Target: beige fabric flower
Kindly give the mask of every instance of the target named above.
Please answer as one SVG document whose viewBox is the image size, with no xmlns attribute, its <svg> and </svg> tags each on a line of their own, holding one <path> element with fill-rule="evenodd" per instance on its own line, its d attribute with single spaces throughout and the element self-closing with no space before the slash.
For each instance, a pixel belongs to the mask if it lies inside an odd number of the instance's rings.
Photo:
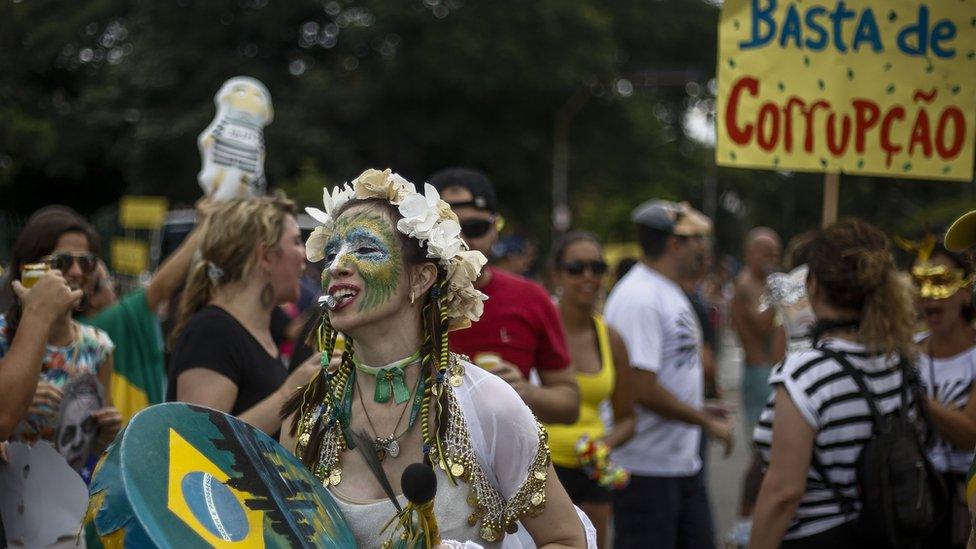
<svg viewBox="0 0 976 549">
<path fill-rule="evenodd" d="M 452 289 L 449 296 L 447 304 L 447 312 L 449 320 L 449 329 L 453 330 L 468 326 L 479 319 L 483 313 L 484 307 L 484 301 L 489 298 L 470 284 L 467 287 Z"/>
<path fill-rule="evenodd" d="M 313 263 L 320 261 L 325 257 L 325 248 L 331 235 L 331 227 L 319 226 L 314 228 L 306 243 L 306 256 L 309 261 Z"/>
<path fill-rule="evenodd" d="M 447 267 L 447 274 L 450 284 L 454 287 L 463 287 L 474 282 L 479 277 L 483 267 L 487 264 L 487 260 L 483 254 L 479 251 L 460 251 Z"/>
<path fill-rule="evenodd" d="M 445 220 L 452 220 L 459 223 L 459 219 L 455 212 L 454 213 L 450 206 L 445 200 L 439 200 L 438 207 L 438 214 L 440 219 Z"/>
<path fill-rule="evenodd" d="M 389 175 L 393 172 L 389 169 L 381 171 L 374 169 L 367 169 L 354 180 L 353 185 L 355 189 L 357 199 L 380 198 L 387 200 L 392 200 L 391 193 L 391 183 Z M 395 190 L 393 192 L 395 198 Z"/>
</svg>

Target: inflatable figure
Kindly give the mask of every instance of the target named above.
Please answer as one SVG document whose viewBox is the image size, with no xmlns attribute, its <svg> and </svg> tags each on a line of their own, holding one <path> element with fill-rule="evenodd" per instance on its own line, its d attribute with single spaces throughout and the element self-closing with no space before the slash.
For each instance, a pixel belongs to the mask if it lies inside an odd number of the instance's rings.
<svg viewBox="0 0 976 549">
<path fill-rule="evenodd" d="M 205 194 L 217 200 L 258 195 L 263 194 L 266 188 L 264 169 L 265 149 L 263 128 L 274 120 L 270 94 L 265 86 L 254 78 L 239 76 L 226 81 L 214 97 L 217 112 L 213 122 L 198 136 L 198 146 L 201 154 L 202 168 L 198 175 L 198 181 Z"/>
</svg>

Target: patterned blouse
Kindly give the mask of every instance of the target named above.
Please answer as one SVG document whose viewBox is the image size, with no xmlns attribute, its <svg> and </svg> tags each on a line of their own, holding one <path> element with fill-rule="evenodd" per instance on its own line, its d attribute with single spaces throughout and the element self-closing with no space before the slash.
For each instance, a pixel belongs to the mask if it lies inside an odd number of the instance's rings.
<svg viewBox="0 0 976 549">
<path fill-rule="evenodd" d="M 75 322 L 74 325 L 77 330 L 77 339 L 67 346 L 46 345 L 40 380 L 63 390 L 69 380 L 83 374 L 89 373 L 97 376 L 100 368 L 115 349 L 115 345 L 103 330 Z M 31 443 L 41 439 L 52 440 L 57 426 L 57 414 L 46 416 L 31 414 L 22 420 L 16 428 L 10 440 Z M 9 329 L 5 315 L 0 314 L 0 358 L 6 355 L 10 348 Z"/>
</svg>

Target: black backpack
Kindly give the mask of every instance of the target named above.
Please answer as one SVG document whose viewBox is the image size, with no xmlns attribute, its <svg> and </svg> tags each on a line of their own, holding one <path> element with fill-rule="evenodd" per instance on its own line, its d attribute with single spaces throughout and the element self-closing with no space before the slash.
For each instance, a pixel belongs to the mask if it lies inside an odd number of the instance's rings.
<svg viewBox="0 0 976 549">
<path fill-rule="evenodd" d="M 922 539 L 934 529 L 946 511 L 948 500 L 948 493 L 941 475 L 936 471 L 927 457 L 919 431 L 909 414 L 911 390 L 920 417 L 932 432 L 916 372 L 904 357 L 898 365 L 902 373 L 901 408 L 887 415 L 882 415 L 872 394 L 864 381 L 863 373 L 852 365 L 842 353 L 821 346 L 816 348 L 835 360 L 854 381 L 868 405 L 873 422 L 872 435 L 859 454 L 856 465 L 857 498 L 861 504 L 860 516 L 854 524 L 858 537 L 876 547 L 905 547 Z M 840 503 L 842 511 L 847 515 L 855 512 L 854 501 L 842 493 L 837 485 L 830 481 L 814 450 L 812 465 Z"/>
</svg>

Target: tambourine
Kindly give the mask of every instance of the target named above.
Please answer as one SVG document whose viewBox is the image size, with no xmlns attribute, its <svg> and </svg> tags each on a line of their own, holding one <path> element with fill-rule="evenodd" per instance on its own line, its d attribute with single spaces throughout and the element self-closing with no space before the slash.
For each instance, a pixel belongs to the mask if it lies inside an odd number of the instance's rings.
<svg viewBox="0 0 976 549">
<path fill-rule="evenodd" d="M 298 460 L 269 436 L 232 416 L 206 408 L 182 403 L 166 403 L 147 408 L 135 415 L 98 462 L 91 484 L 88 519 L 93 521 L 98 535 L 107 547 L 356 547 L 355 539 L 333 498 Z"/>
</svg>

